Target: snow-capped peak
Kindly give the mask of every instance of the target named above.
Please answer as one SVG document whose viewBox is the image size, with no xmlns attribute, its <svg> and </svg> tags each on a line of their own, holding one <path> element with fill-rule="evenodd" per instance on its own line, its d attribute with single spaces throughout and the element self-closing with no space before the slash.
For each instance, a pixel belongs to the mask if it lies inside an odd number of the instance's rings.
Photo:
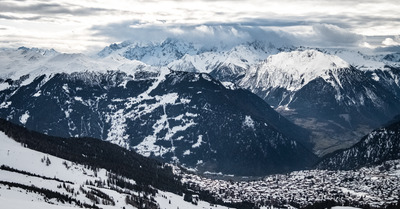
<svg viewBox="0 0 400 209">
<path fill-rule="evenodd" d="M 48 80 L 53 75 L 60 73 L 91 72 L 95 72 L 104 73 L 108 71 L 120 71 L 130 75 L 134 75 L 136 71 L 140 70 L 144 71 L 159 72 L 160 68 L 147 65 L 145 63 L 135 60 L 129 60 L 119 56 L 110 55 L 110 56 L 103 58 L 90 57 L 83 54 L 72 54 L 60 53 L 53 50 L 46 50 L 34 48 L 30 49 L 25 47 L 21 47 L 17 49 L 0 49 L 0 63 L 3 63 L 0 67 L 0 79 L 6 80 L 7 79 L 18 80 L 23 77 L 21 85 L 29 84 L 32 81 L 39 76 L 46 75 Z M 7 89 L 12 84 L 4 83 L 0 87 L 0 89 Z"/>
<path fill-rule="evenodd" d="M 188 54 L 194 55 L 200 50 L 200 46 L 196 46 L 195 44 L 182 41 L 181 40 L 168 38 L 162 42 L 158 43 L 142 43 L 132 42 L 126 41 L 119 44 L 112 44 L 104 49 L 100 52 L 98 54 L 99 57 L 107 57 L 111 55 L 116 55 L 124 57 L 130 60 L 138 60 L 143 62 L 149 65 L 158 66 L 165 66 L 175 60 L 180 59 L 185 55 Z"/>
<path fill-rule="evenodd" d="M 318 77 L 321 77 L 325 79 L 329 76 L 329 72 L 333 72 L 342 69 L 351 67 L 347 62 L 337 56 L 326 54 L 316 50 L 306 50 L 300 51 L 282 52 L 268 57 L 265 61 L 258 65 L 250 68 L 246 76 L 241 82 L 241 86 L 246 86 L 246 84 L 252 84 L 253 88 L 262 88 L 266 87 L 275 88 L 284 88 L 290 91 L 294 91 L 299 89 L 311 81 Z"/>
<path fill-rule="evenodd" d="M 337 56 L 325 54 L 316 50 L 305 50 L 303 51 L 282 52 L 278 54 L 269 56 L 265 62 L 265 65 L 277 68 L 284 71 L 289 74 L 307 74 L 314 73 L 319 74 L 324 73 L 326 70 L 333 69 L 347 68 L 351 66 L 342 59 Z"/>
<path fill-rule="evenodd" d="M 180 71 L 193 71 L 197 72 L 210 73 L 215 70 L 221 69 L 225 69 L 224 74 L 235 74 L 239 75 L 243 73 L 243 70 L 248 69 L 250 66 L 260 62 L 265 59 L 268 55 L 275 54 L 279 52 L 276 48 L 270 44 L 265 43 L 261 42 L 252 42 L 238 45 L 228 49 L 215 49 L 207 51 L 202 51 L 197 53 L 193 55 L 187 54 L 180 59 L 172 62 L 168 65 L 169 68 Z M 226 69 L 230 69 L 228 73 Z"/>
</svg>

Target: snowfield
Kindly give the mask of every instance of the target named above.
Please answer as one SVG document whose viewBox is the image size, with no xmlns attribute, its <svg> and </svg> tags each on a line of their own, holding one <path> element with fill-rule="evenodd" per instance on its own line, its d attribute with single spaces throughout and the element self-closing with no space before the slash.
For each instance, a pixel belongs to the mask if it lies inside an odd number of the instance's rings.
<svg viewBox="0 0 400 209">
<path fill-rule="evenodd" d="M 98 187 L 100 186 L 87 185 L 87 181 L 94 182 L 99 181 L 103 182 L 108 180 L 108 172 L 104 169 L 92 170 L 83 165 L 78 164 L 59 158 L 26 148 L 8 137 L 2 132 L 0 132 L 0 165 L 10 167 L 17 170 L 34 174 L 40 177 L 0 169 L 0 202 L 1 208 L 14 209 L 44 209 L 42 208 L 53 209 L 80 208 L 74 203 L 60 202 L 55 199 L 48 199 L 42 195 L 17 187 L 5 185 L 1 182 L 15 183 L 23 185 L 46 189 L 66 195 L 89 205 L 93 205 L 93 202 L 82 193 L 80 187 L 84 190 L 88 191 L 92 188 L 100 190 L 111 197 L 114 201 L 115 205 L 96 204 L 98 207 L 106 209 L 117 208 L 136 208 L 125 203 L 126 196 L 130 194 L 138 195 L 137 191 L 129 190 L 121 192 L 107 186 Z M 159 205 L 161 209 L 171 209 L 184 208 L 191 209 L 216 208 L 228 208 L 223 206 L 218 205 L 211 207 L 209 202 L 199 201 L 197 205 L 184 201 L 183 197 L 169 192 L 158 191 L 154 198 Z M 50 164 L 45 164 L 48 157 Z M 69 191 L 62 186 L 64 183 Z M 136 183 L 132 180 L 127 180 L 134 184 Z M 70 192 L 73 188 L 74 192 Z"/>
</svg>

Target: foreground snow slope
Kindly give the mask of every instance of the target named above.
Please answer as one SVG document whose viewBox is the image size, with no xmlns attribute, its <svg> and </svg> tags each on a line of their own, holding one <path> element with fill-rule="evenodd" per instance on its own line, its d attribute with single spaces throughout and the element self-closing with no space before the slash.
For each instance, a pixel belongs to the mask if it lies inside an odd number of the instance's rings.
<svg viewBox="0 0 400 209">
<path fill-rule="evenodd" d="M 101 208 L 136 208 L 126 203 L 125 198 L 130 195 L 138 195 L 138 191 L 123 189 L 111 184 L 100 186 L 96 183 L 88 186 L 87 182 L 108 182 L 109 178 L 108 172 L 104 169 L 90 169 L 85 166 L 23 147 L 18 143 L 11 139 L 2 132 L 0 132 L 0 165 L 10 167 L 20 172 L 10 171 L 4 168 L 0 169 L 0 205 L 10 209 L 17 209 L 28 208 L 37 209 L 46 208 L 51 209 L 80 208 L 75 202 L 70 203 L 58 201 L 54 198 L 49 199 L 40 194 L 18 187 L 5 185 L 4 182 L 36 187 L 45 189 L 69 196 L 81 202 L 90 205 L 94 204 L 82 191 L 89 191 L 96 189 L 110 196 L 116 205 L 104 205 L 103 203 L 95 204 Z M 210 204 L 201 200 L 197 206 L 183 201 L 183 197 L 172 193 L 159 191 L 154 198 L 161 208 L 169 209 L 184 208 L 209 208 Z M 136 184 L 133 180 L 126 179 L 126 181 Z M 50 164 L 45 165 L 48 157 Z M 227 208 L 222 206 L 218 206 L 218 208 Z M 22 171 L 30 174 L 23 174 Z M 42 162 L 43 158 L 47 159 Z"/>
</svg>

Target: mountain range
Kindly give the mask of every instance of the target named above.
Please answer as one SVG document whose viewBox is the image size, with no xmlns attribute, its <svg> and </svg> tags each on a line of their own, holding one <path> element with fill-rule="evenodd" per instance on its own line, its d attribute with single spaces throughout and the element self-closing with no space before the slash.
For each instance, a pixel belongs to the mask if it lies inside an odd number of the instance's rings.
<svg viewBox="0 0 400 209">
<path fill-rule="evenodd" d="M 86 57 L 82 55 L 73 55 L 57 54 L 47 58 L 46 53 L 30 49 L 18 49 L 21 59 L 30 59 L 32 53 L 46 60 L 41 68 L 51 69 L 48 74 L 36 74 L 36 70 L 16 80 L 9 79 L 2 82 L 6 87 L 0 94 L 1 101 L 0 116 L 12 122 L 23 125 L 29 129 L 50 135 L 64 137 L 93 137 L 108 141 L 133 150 L 145 156 L 160 158 L 172 163 L 177 163 L 200 171 L 219 172 L 238 175 L 261 175 L 298 169 L 312 165 L 316 158 L 301 142 L 306 142 L 309 136 L 308 131 L 295 125 L 276 112 L 264 101 L 250 92 L 242 89 L 228 88 L 207 74 L 177 71 L 170 70 L 164 67 L 153 67 L 135 62 L 122 64 L 126 71 L 113 71 L 103 70 L 78 72 L 78 69 L 88 66 L 93 69 L 91 62 L 82 62 Z M 62 73 L 51 66 L 56 61 L 58 66 L 79 66 L 69 73 Z"/>
<path fill-rule="evenodd" d="M 0 203 L 18 208 L 52 208 L 73 207 L 96 208 L 214 208 L 249 208 L 291 207 L 304 208 L 327 208 L 337 205 L 348 205 L 366 208 L 395 208 L 399 206 L 400 152 L 400 54 L 369 54 L 341 49 L 321 49 L 298 47 L 276 47 L 269 43 L 258 42 L 244 43 L 230 48 L 223 45 L 207 47 L 168 38 L 162 43 L 145 43 L 126 42 L 112 44 L 93 56 L 81 54 L 66 54 L 51 50 L 21 47 L 17 49 L 0 49 Z"/>
<path fill-rule="evenodd" d="M 211 48 L 207 48 L 173 39 L 168 39 L 160 44 L 141 44 L 125 42 L 118 44 L 113 44 L 101 51 L 98 56 L 103 58 L 116 57 L 142 61 L 149 65 L 166 66 L 172 70 L 208 73 L 221 82 L 232 83 L 238 87 L 249 90 L 262 98 L 276 110 L 296 124 L 311 131 L 312 136 L 310 142 L 312 150 L 320 156 L 338 149 L 348 147 L 357 142 L 357 139 L 389 120 L 394 116 L 400 113 L 399 103 L 399 54 L 370 54 L 342 49 L 317 49 L 301 47 L 276 47 L 272 44 L 258 41 L 241 44 L 231 48 L 227 48 L 222 45 Z"/>
<path fill-rule="evenodd" d="M 399 62 L 397 54 L 379 55 L 366 55 L 355 51 L 296 47 L 278 48 L 269 43 L 258 42 L 246 43 L 228 49 L 222 45 L 210 48 L 173 39 L 168 39 L 161 43 L 142 44 L 127 42 L 110 45 L 93 57 L 80 54 L 63 54 L 56 51 L 22 47 L 18 49 L 1 49 L 0 57 L 3 64 L 0 79 L 0 117 L 42 133 L 65 137 L 94 137 L 114 143 L 142 154 L 182 165 L 202 172 L 206 171 L 240 175 L 258 175 L 307 168 L 317 159 L 309 150 L 319 155 L 353 145 L 359 138 L 400 112 Z"/>
</svg>

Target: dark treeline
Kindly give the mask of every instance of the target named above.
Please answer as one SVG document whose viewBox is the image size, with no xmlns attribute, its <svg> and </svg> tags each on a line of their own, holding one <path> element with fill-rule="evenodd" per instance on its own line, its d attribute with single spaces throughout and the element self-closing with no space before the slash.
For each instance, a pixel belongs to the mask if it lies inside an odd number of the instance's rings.
<svg viewBox="0 0 400 209">
<path fill-rule="evenodd" d="M 159 189 L 179 194 L 183 194 L 184 188 L 180 182 L 179 178 L 172 173 L 172 168 L 156 160 L 144 157 L 132 151 L 127 150 L 114 144 L 101 140 L 90 138 L 63 138 L 51 136 L 28 130 L 25 128 L 0 118 L 0 131 L 2 131 L 8 136 L 16 141 L 21 143 L 31 149 L 50 154 L 67 160 L 86 165 L 95 168 L 104 168 L 115 173 L 132 179 L 136 181 L 138 188 L 136 189 L 151 193 L 153 189 L 150 185 Z"/>
<path fill-rule="evenodd" d="M 75 199 L 70 196 L 69 196 L 52 191 L 47 189 L 35 187 L 36 186 L 29 186 L 12 182 L 0 181 L 0 184 L 10 187 L 20 188 L 30 192 L 37 193 L 43 195 L 48 199 L 50 199 L 54 198 L 58 201 L 63 203 L 67 203 L 68 202 L 70 204 L 74 203 L 79 206 L 82 207 L 87 208 L 91 208 L 100 209 L 100 208 L 94 205 L 89 205 L 85 203 L 81 203 L 80 201 Z"/>
<path fill-rule="evenodd" d="M 5 165 L 1 165 L 0 168 L 2 170 L 4 170 L 12 172 L 19 173 L 25 175 L 36 177 L 48 180 L 52 180 L 57 181 L 63 183 L 67 183 L 74 184 L 73 182 L 69 181 L 60 180 L 60 179 L 54 177 L 52 178 L 40 175 L 39 175 L 24 171 L 13 168 L 10 167 Z"/>
</svg>

